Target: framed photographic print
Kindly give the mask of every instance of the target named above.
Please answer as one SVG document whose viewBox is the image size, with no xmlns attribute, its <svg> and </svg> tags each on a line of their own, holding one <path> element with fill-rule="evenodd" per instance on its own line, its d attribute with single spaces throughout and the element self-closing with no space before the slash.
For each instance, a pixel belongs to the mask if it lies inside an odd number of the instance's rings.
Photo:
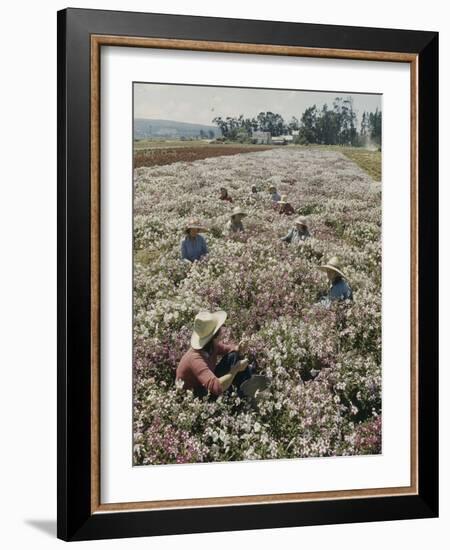
<svg viewBox="0 0 450 550">
<path fill-rule="evenodd" d="M 438 196 L 438 35 L 434 32 L 75 9 L 58 13 L 58 538 L 76 540 L 434 517 L 438 516 L 438 292 L 437 288 Z"/>
</svg>

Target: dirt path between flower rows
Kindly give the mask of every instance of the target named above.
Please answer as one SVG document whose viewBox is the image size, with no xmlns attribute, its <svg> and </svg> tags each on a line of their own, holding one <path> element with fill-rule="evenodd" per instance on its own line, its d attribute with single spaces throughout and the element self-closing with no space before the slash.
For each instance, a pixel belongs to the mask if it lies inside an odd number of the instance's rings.
<svg viewBox="0 0 450 550">
<path fill-rule="evenodd" d="M 188 162 L 214 157 L 233 155 L 240 153 L 245 153 L 258 152 L 272 149 L 274 147 L 264 147 L 258 146 L 254 147 L 248 146 L 214 146 L 208 147 L 187 147 L 161 148 L 138 150 L 134 151 L 134 168 L 157 166 L 166 165 L 181 161 Z"/>
</svg>

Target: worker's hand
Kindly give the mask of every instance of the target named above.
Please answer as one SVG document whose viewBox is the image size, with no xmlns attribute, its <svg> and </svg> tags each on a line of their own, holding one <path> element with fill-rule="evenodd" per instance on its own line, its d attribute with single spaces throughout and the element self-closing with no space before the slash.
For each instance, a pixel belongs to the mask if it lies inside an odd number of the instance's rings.
<svg viewBox="0 0 450 550">
<path fill-rule="evenodd" d="M 240 360 L 236 365 L 236 373 L 244 371 L 247 368 L 248 364 L 248 359 L 242 359 L 244 360 Z"/>
<path fill-rule="evenodd" d="M 244 355 L 247 353 L 248 349 L 248 342 L 245 340 L 241 340 L 238 345 L 238 346 L 237 350 L 239 354 Z"/>
</svg>

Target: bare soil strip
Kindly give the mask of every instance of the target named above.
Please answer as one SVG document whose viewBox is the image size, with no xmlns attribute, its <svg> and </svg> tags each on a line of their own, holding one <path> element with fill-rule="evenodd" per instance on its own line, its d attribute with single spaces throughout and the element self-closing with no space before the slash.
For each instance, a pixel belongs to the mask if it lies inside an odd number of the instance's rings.
<svg viewBox="0 0 450 550">
<path fill-rule="evenodd" d="M 264 147 L 258 146 L 254 147 L 248 146 L 217 146 L 213 147 L 183 147 L 160 149 L 134 150 L 134 168 L 168 165 L 177 162 L 192 162 L 197 160 L 215 157 L 262 151 L 272 149 L 272 147 Z"/>
</svg>

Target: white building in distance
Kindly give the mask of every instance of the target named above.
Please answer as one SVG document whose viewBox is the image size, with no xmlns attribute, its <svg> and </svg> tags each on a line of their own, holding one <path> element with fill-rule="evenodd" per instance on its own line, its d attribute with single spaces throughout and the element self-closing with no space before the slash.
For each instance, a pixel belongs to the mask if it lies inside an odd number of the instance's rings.
<svg viewBox="0 0 450 550">
<path fill-rule="evenodd" d="M 252 131 L 252 140 L 255 140 L 257 144 L 270 144 L 272 141 L 272 137 L 270 132 L 260 131 Z"/>
</svg>

